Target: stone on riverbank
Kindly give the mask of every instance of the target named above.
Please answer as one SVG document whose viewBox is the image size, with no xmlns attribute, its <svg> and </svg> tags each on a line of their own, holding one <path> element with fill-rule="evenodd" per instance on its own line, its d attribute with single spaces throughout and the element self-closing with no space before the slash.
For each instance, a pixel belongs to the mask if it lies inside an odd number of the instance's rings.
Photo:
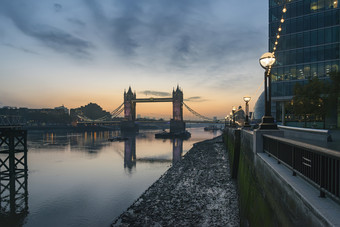
<svg viewBox="0 0 340 227">
<path fill-rule="evenodd" d="M 184 159 L 173 166 L 157 181 L 131 206 L 122 214 L 116 219 L 112 226 L 186 226 L 190 225 L 199 226 L 239 226 L 239 217 L 238 196 L 235 182 L 231 179 L 230 170 L 227 153 L 223 144 L 219 142 L 222 138 L 220 137 L 214 139 L 198 143 L 184 156 Z"/>
</svg>

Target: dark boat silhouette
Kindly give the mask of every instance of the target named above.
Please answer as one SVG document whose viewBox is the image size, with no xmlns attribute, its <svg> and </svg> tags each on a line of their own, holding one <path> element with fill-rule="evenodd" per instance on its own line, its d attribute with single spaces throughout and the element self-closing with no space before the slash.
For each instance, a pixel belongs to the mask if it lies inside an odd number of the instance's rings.
<svg viewBox="0 0 340 227">
<path fill-rule="evenodd" d="M 124 141 L 128 139 L 128 138 L 117 136 L 118 137 L 109 138 L 108 141 L 113 142 L 120 141 Z"/>
<path fill-rule="evenodd" d="M 174 133 L 168 132 L 164 130 L 162 131 L 164 132 L 158 133 L 155 134 L 155 138 L 160 138 L 164 139 L 171 138 L 178 138 L 187 139 L 191 137 L 191 133 L 187 131 L 182 132 L 178 132 Z"/>
</svg>

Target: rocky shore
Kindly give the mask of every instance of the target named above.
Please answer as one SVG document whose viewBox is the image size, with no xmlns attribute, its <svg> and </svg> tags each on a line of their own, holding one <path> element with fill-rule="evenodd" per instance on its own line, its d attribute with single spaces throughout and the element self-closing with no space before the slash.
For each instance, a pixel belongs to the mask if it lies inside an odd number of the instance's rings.
<svg viewBox="0 0 340 227">
<path fill-rule="evenodd" d="M 112 226 L 239 226 L 239 217 L 238 196 L 235 182 L 231 179 L 230 170 L 227 153 L 224 146 L 221 142 L 221 136 L 214 139 L 205 141 L 195 144 L 191 150 L 184 156 L 183 160 L 175 164 L 164 174 L 139 198 L 123 213 L 116 219 Z"/>
</svg>

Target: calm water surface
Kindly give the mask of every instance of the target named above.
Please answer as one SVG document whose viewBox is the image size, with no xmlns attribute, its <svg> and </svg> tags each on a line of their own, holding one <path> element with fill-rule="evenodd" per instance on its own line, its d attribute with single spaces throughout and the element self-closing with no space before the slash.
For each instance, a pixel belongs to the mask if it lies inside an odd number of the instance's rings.
<svg viewBox="0 0 340 227">
<path fill-rule="evenodd" d="M 21 215 L 9 215 L 5 221 L 12 219 L 12 225 L 35 226 L 109 226 L 115 218 L 127 208 L 154 182 L 175 162 L 180 160 L 183 155 L 191 148 L 193 143 L 218 136 L 221 132 L 205 132 L 202 127 L 187 129 L 192 133 L 192 137 L 187 141 L 155 139 L 153 134 L 158 131 L 142 131 L 136 135 L 128 135 L 128 140 L 121 142 L 109 142 L 107 139 L 118 134 L 118 132 L 92 132 L 72 134 L 66 133 L 29 133 L 28 168 L 28 177 L 27 183 L 28 195 L 15 202 L 24 207 L 26 199 L 28 212 Z M 3 214 L 6 210 L 1 207 Z"/>
</svg>

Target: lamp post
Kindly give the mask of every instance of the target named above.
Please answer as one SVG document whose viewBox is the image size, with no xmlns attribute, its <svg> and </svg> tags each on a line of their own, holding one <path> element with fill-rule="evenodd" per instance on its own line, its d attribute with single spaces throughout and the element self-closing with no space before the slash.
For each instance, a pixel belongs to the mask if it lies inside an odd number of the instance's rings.
<svg viewBox="0 0 340 227">
<path fill-rule="evenodd" d="M 235 120 L 235 114 L 236 108 L 234 105 L 232 108 L 232 117 L 233 115 L 232 122 L 232 127 L 236 127 Z"/>
<path fill-rule="evenodd" d="M 230 112 L 229 119 L 229 124 L 230 128 L 232 125 L 232 115 L 233 117 L 232 112 Z"/>
<path fill-rule="evenodd" d="M 249 104 L 248 104 L 251 99 L 251 97 L 246 96 L 242 98 L 244 99 L 242 100 L 244 100 L 246 104 L 245 108 L 246 112 L 245 115 L 246 113 L 246 117 L 244 127 L 250 127 L 249 120 L 248 115 L 249 117 Z"/>
<path fill-rule="evenodd" d="M 225 129 L 227 125 L 227 120 L 229 117 L 229 116 L 228 114 L 225 118 Z"/>
<path fill-rule="evenodd" d="M 275 62 L 275 57 L 273 53 L 271 53 L 267 52 L 262 55 L 259 60 L 261 66 L 265 69 L 264 80 L 264 85 L 265 105 L 265 114 L 262 119 L 262 123 L 260 123 L 259 129 L 277 129 L 277 125 L 274 123 L 274 119 L 271 115 L 271 80 L 270 71 L 271 67 Z"/>
</svg>

